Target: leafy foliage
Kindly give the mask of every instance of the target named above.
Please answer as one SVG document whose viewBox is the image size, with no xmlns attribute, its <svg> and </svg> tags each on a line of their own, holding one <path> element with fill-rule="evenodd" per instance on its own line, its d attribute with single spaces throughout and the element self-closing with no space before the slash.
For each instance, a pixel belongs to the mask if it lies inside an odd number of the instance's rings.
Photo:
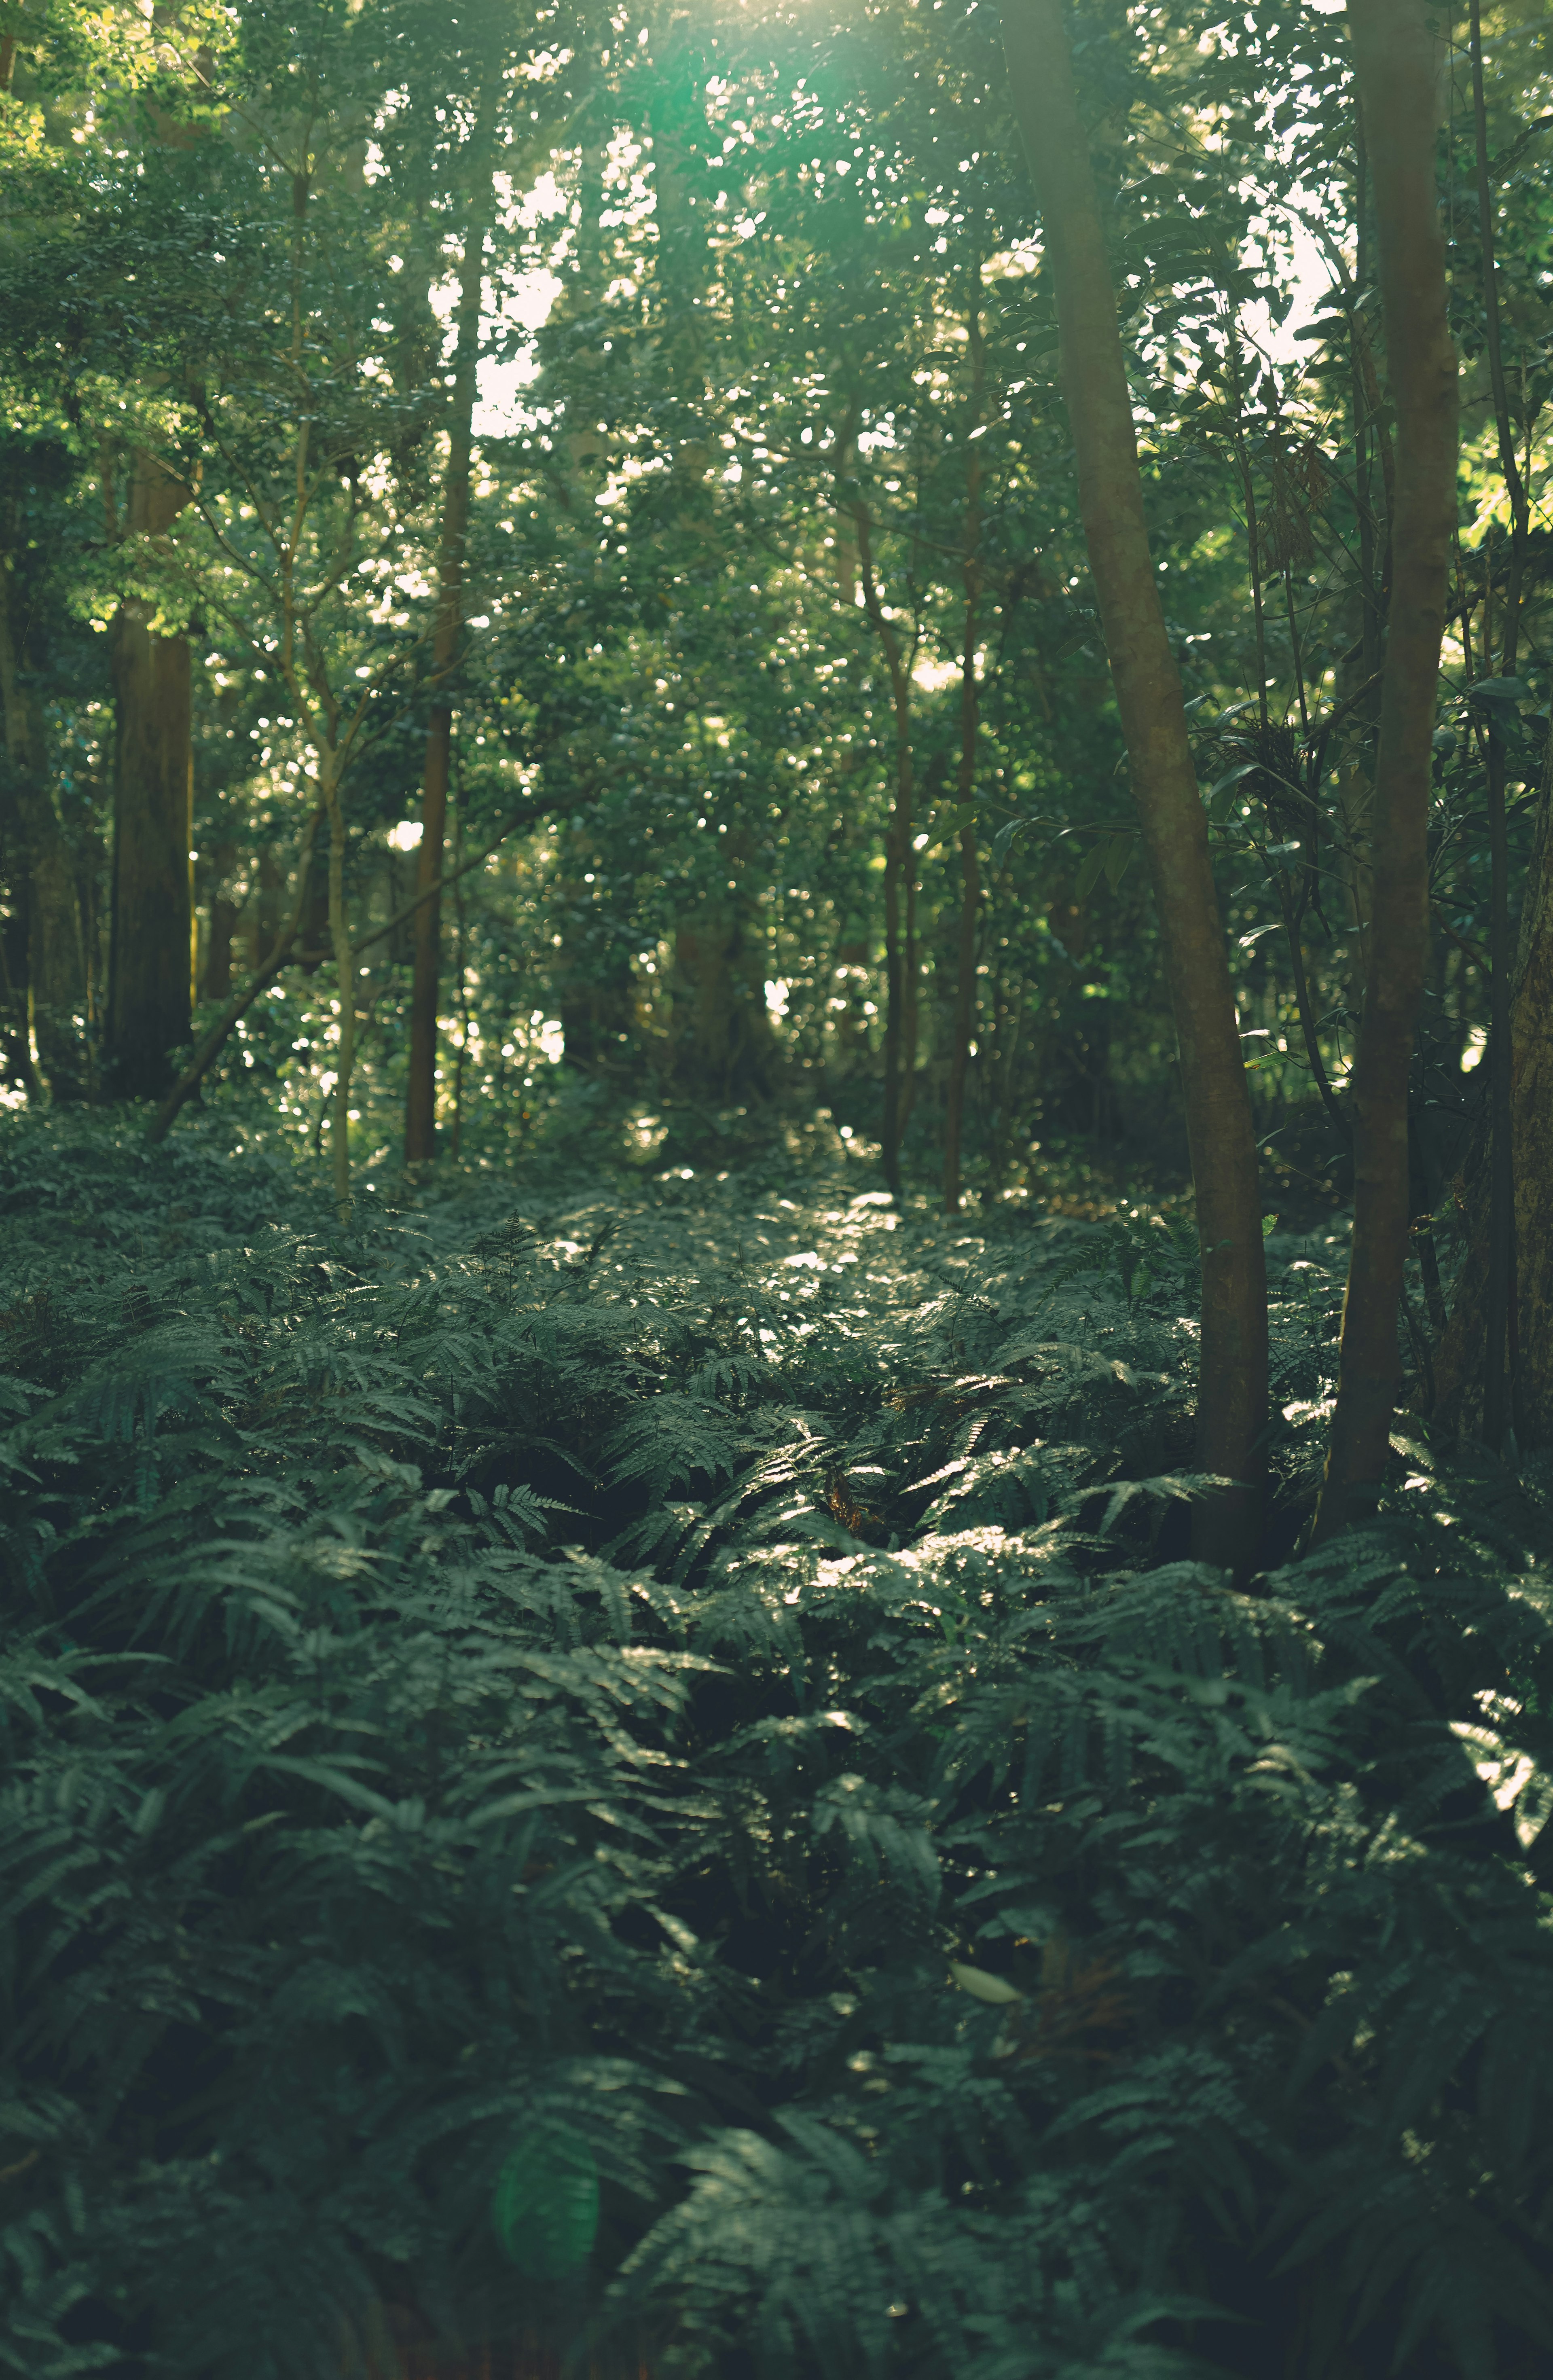
<svg viewBox="0 0 1553 2380">
<path fill-rule="evenodd" d="M 30 1118 L 9 1125 L 2 1160 L 6 1503 L 0 2191 L 6 2371 L 295 2378 L 378 2358 L 395 2306 L 453 2343 L 525 2331 L 643 2341 L 661 2373 L 1120 2374 L 1532 2371 L 1549 2343 L 1546 1864 L 1553 1644 L 1543 1504 L 1412 1450 L 1377 1527 L 1239 1591 L 1174 1554 L 1190 1475 L 1190 1330 L 1093 1229 L 1008 1210 L 975 1233 L 885 1203 L 830 1169 L 536 1196 L 514 1218 L 490 1184 L 337 1232 L 309 1177 L 206 1124 L 151 1160 L 102 1124 Z M 1273 1240 L 1291 1498 L 1314 1442 L 1331 1353 L 1329 1248 Z"/>
</svg>

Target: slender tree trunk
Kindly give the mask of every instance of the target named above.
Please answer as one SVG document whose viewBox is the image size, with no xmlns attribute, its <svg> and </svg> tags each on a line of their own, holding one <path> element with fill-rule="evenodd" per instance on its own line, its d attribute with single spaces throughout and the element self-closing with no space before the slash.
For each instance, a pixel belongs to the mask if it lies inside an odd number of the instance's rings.
<svg viewBox="0 0 1553 2380">
<path fill-rule="evenodd" d="M 964 810 L 959 830 L 962 883 L 958 935 L 956 990 L 952 1042 L 946 1103 L 944 1195 L 946 1214 L 954 1215 L 960 1212 L 962 1191 L 961 1171 L 965 1098 L 976 1006 L 977 927 L 981 891 L 979 865 L 974 813 Z"/>
<path fill-rule="evenodd" d="M 956 789 L 960 813 L 961 890 L 954 1014 L 946 1103 L 944 1173 L 944 1210 L 951 1216 L 960 1212 L 964 1108 L 976 1004 L 977 929 L 981 887 L 973 800 L 979 721 L 977 639 L 978 626 L 981 448 L 977 442 L 967 444 L 966 512 L 963 563 L 964 624 L 961 682 L 961 735 Z M 974 427 L 980 424 L 986 357 L 980 318 L 981 281 L 978 261 L 968 315 L 968 352 L 972 373 Z"/>
<path fill-rule="evenodd" d="M 1491 1015 L 1489 1050 L 1491 1132 L 1484 1364 L 1483 1434 L 1489 1447 L 1499 1451 L 1512 1412 L 1519 1434 L 1524 1435 L 1525 1417 L 1517 1396 L 1513 1290 L 1516 1269 L 1516 1238 L 1509 861 L 1505 804 L 1506 750 L 1496 710 L 1489 715 L 1486 748 L 1491 884 L 1490 894 Z M 1479 0 L 1470 0 L 1469 13 L 1477 188 L 1487 350 L 1500 468 L 1510 502 L 1511 528 L 1499 674 L 1513 677 L 1518 659 L 1522 593 L 1530 526 L 1529 500 L 1518 459 L 1503 360 L 1495 236 L 1495 211 L 1487 144 Z M 1484 654 L 1485 671 L 1492 671 L 1491 655 Z M 1486 578 L 1492 558 L 1486 545 Z"/>
<path fill-rule="evenodd" d="M 1062 382 L 1077 460 L 1080 507 L 1144 840 L 1150 862 L 1177 1031 L 1202 1254 L 1202 1315 L 1197 1458 L 1202 1468 L 1236 1485 L 1194 1510 L 1194 1547 L 1200 1558 L 1248 1566 L 1259 1540 L 1267 1389 L 1266 1285 L 1256 1143 L 1225 944 L 1178 671 L 1169 644 L 1149 552 L 1133 413 L 1109 262 L 1059 0 L 1010 0 L 1003 27 L 1014 103 L 1041 206 L 1062 338 Z"/>
<path fill-rule="evenodd" d="M 1408 1073 L 1428 952 L 1427 821 L 1437 684 L 1456 499 L 1458 372 L 1447 321 L 1445 253 L 1436 194 L 1436 136 L 1440 115 L 1442 49 L 1422 0 L 1349 0 L 1349 18 L 1373 185 L 1383 318 L 1396 430 L 1389 600 L 1371 830 L 1373 888 L 1369 961 L 1353 1086 L 1354 1228 L 1343 1315 L 1339 1393 L 1313 1537 L 1323 1540 L 1373 1509 L 1386 1464 L 1401 1369 L 1398 1330 L 1409 1229 Z"/>
<path fill-rule="evenodd" d="M 345 895 L 346 831 L 336 754 L 326 750 L 322 759 L 322 800 L 330 826 L 328 874 L 330 929 L 337 985 L 338 1029 L 335 1078 L 332 1102 L 331 1165 L 337 1220 L 347 1228 L 353 1216 L 349 1164 L 349 1103 L 356 1049 L 357 970 Z"/>
<path fill-rule="evenodd" d="M 473 413 L 477 397 L 484 247 L 493 211 L 492 160 L 501 81 L 493 73 L 485 84 L 470 143 L 468 208 L 461 267 L 453 398 L 447 423 L 449 442 L 440 541 L 438 605 L 432 650 L 432 686 L 444 689 L 462 644 L 465 552 L 469 512 Z M 437 1020 L 441 937 L 441 901 L 434 896 L 424 901 L 416 917 L 405 1151 L 406 1166 L 421 1166 L 435 1158 Z M 418 890 L 434 886 L 443 871 L 454 709 L 444 691 L 438 691 L 431 711 L 424 764 Z"/>
<path fill-rule="evenodd" d="M 887 1184 L 898 1196 L 901 1187 L 900 1157 L 914 1087 L 916 1047 L 915 1014 L 916 934 L 915 925 L 914 773 L 911 729 L 911 675 L 894 625 L 885 614 L 878 588 L 871 546 L 871 523 L 865 504 L 855 498 L 848 506 L 856 537 L 857 565 L 867 614 L 883 650 L 892 690 L 894 755 L 894 798 L 885 844 L 886 1006 L 881 1164 Z"/>
<path fill-rule="evenodd" d="M 192 1001 L 193 916 L 189 855 L 192 821 L 191 654 L 187 638 L 153 635 L 143 601 L 129 597 L 120 606 L 113 635 L 116 729 L 110 960 L 105 1036 L 106 1091 L 114 1099 L 159 1098 L 172 1079 L 171 1051 L 190 1039 Z M 189 491 L 140 451 L 135 456 L 127 523 L 130 534 L 163 537 L 189 499 Z"/>
</svg>

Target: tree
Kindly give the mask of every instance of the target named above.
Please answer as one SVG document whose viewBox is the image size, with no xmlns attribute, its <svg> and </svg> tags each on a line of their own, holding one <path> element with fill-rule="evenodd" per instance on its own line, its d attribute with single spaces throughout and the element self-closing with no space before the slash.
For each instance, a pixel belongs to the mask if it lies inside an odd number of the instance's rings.
<svg viewBox="0 0 1553 2380">
<path fill-rule="evenodd" d="M 1410 1223 L 1408 1087 L 1415 1020 L 1428 953 L 1428 826 L 1437 689 L 1456 504 L 1458 370 L 1448 322 L 1444 241 L 1436 190 L 1436 139 L 1443 104 L 1442 48 L 1422 0 L 1350 0 L 1349 21 L 1374 194 L 1388 379 L 1396 419 L 1390 582 L 1370 836 L 1373 877 L 1368 962 L 1352 1094 L 1354 1164 L 1354 1224 L 1342 1325 L 1338 1395 L 1314 1536 L 1320 1540 L 1372 1510 L 1389 1456 L 1390 1427 L 1401 1373 L 1397 1330 Z"/>
<path fill-rule="evenodd" d="M 55 799 L 45 698 L 55 673 L 49 645 L 61 636 L 62 506 L 77 467 L 63 437 L 11 437 L 0 454 L 0 710 L 4 722 L 4 776 L 0 780 L 0 820 L 19 912 L 12 1020 L 31 1087 L 56 1102 L 82 1097 L 88 1089 L 89 1060 L 79 1025 L 88 1003 L 88 943 L 74 852 Z"/>
<path fill-rule="evenodd" d="M 189 1040 L 193 997 L 191 655 L 187 634 L 161 632 L 154 595 L 132 589 L 120 602 L 114 631 L 114 674 L 116 719 L 110 953 L 104 1048 L 104 1088 L 111 1097 L 133 1099 L 161 1097 L 174 1076 L 173 1052 Z M 159 548 L 191 499 L 192 490 L 154 454 L 134 449 L 123 527 L 132 553 L 141 545 Z"/>
<path fill-rule="evenodd" d="M 982 297 L 980 257 L 976 259 L 967 320 L 972 421 L 967 445 L 963 550 L 964 622 L 960 664 L 960 742 L 955 782 L 961 878 L 953 1012 L 944 1134 L 944 1206 L 949 1214 L 959 1212 L 965 1090 L 975 1018 L 981 882 L 974 801 L 978 758 L 980 691 L 977 649 L 982 559 L 979 551 L 981 530 L 982 414 L 985 397 L 985 344 L 981 317 Z"/>
<path fill-rule="evenodd" d="M 1465 332 L 1486 365 L 1495 456 L 1510 516 L 1508 541 L 1491 526 L 1481 553 L 1482 610 L 1462 601 L 1459 617 L 1470 679 L 1466 726 L 1481 755 L 1490 866 L 1487 941 L 1491 970 L 1488 1053 L 1489 1112 L 1486 1149 L 1479 1149 L 1467 1193 L 1470 1243 L 1436 1363 L 1436 1414 L 1451 1425 L 1480 1389 L 1482 1435 L 1495 1451 L 1507 1451 L 1507 1423 L 1522 1449 L 1553 1436 L 1553 1247 L 1544 1223 L 1553 1168 L 1553 1072 L 1548 1063 L 1549 983 L 1553 978 L 1553 851 L 1547 832 L 1553 787 L 1544 764 L 1535 804 L 1536 831 L 1526 865 L 1518 950 L 1512 954 L 1510 918 L 1512 858 L 1506 808 L 1507 784 L 1515 773 L 1535 784 L 1538 755 L 1523 719 L 1522 641 L 1535 588 L 1529 492 L 1517 442 L 1529 460 L 1547 393 L 1530 324 L 1509 294 L 1498 250 L 1519 271 L 1538 245 L 1540 207 L 1498 227 L 1542 126 L 1535 122 L 1491 156 L 1489 111 L 1479 11 L 1469 12 L 1472 120 L 1481 302 Z"/>
<path fill-rule="evenodd" d="M 1133 414 L 1111 276 L 1059 0 L 1017 0 L 1004 19 L 1013 100 L 1039 198 L 1061 332 L 1063 388 L 1075 450 L 1080 506 L 1145 846 L 1149 858 L 1179 1048 L 1202 1257 L 1202 1331 L 1196 1450 L 1202 1468 L 1235 1484 L 1196 1513 L 1193 1544 L 1205 1558 L 1248 1562 L 1259 1538 L 1267 1378 L 1266 1287 L 1256 1154 L 1235 1009 L 1179 673 L 1167 637 L 1146 524 Z"/>
<path fill-rule="evenodd" d="M 465 554 L 469 516 L 473 416 L 477 397 L 486 243 L 494 207 L 493 168 L 498 141 L 504 67 L 491 28 L 490 50 L 480 65 L 472 128 L 451 171 L 465 210 L 452 395 L 446 418 L 447 460 L 443 470 L 436 614 L 430 672 L 432 690 L 424 766 L 418 889 L 426 894 L 416 915 L 404 1158 L 407 1166 L 424 1164 L 435 1157 L 437 1015 L 440 972 L 441 901 L 432 889 L 443 872 L 454 718 L 448 678 L 459 661 L 464 611 Z"/>
</svg>

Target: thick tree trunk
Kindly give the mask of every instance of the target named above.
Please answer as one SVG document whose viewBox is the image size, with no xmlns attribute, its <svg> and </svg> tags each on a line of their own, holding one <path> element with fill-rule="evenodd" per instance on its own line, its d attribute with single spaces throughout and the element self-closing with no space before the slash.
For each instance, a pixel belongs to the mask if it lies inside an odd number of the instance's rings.
<svg viewBox="0 0 1553 2380">
<path fill-rule="evenodd" d="M 85 999 L 85 953 L 75 875 L 69 850 L 49 795 L 43 705 L 35 683 L 23 629 L 9 601 L 10 573 L 0 577 L 0 690 L 10 821 L 6 840 L 13 856 L 13 894 L 19 893 L 24 921 L 25 984 L 18 987 L 24 1002 L 29 1071 L 51 1100 L 63 1101 L 84 1096 L 87 1060 L 77 1019 Z"/>
<path fill-rule="evenodd" d="M 459 656 L 462 640 L 465 553 L 470 503 L 473 411 L 476 405 L 485 241 L 493 210 L 492 158 L 501 81 L 494 73 L 487 79 L 470 144 L 468 209 L 461 264 L 454 387 L 447 424 L 449 449 L 444 484 L 439 561 L 439 593 L 432 656 L 432 685 L 443 687 Z M 437 1020 L 441 939 L 441 899 L 433 894 L 416 913 L 405 1148 L 406 1166 L 424 1165 L 435 1158 Z M 443 873 L 453 726 L 453 704 L 440 692 L 430 713 L 424 768 L 418 891 L 434 885 Z"/>
<path fill-rule="evenodd" d="M 1523 905 L 1519 977 L 1511 1013 L 1511 1142 L 1513 1153 L 1515 1266 L 1513 1276 L 1518 1427 L 1530 1445 L 1553 1444 L 1553 1232 L 1548 1228 L 1550 1187 L 1553 1184 L 1553 783 L 1546 777 L 1537 852 Z"/>
<path fill-rule="evenodd" d="M 1003 24 L 1013 94 L 1043 215 L 1048 265 L 1056 289 L 1063 387 L 1075 449 L 1081 513 L 1145 845 L 1149 857 L 1177 1032 L 1202 1255 L 1202 1319 L 1197 1446 L 1200 1467 L 1237 1484 L 1194 1512 L 1194 1548 L 1200 1558 L 1247 1566 L 1259 1542 L 1267 1389 L 1267 1307 L 1256 1150 L 1228 961 L 1178 672 L 1170 648 L 1148 546 L 1133 414 L 1110 267 L 1059 0 L 1010 0 Z"/>
<path fill-rule="evenodd" d="M 114 632 L 116 739 L 109 981 L 104 1040 L 105 1090 L 114 1099 L 159 1098 L 174 1078 L 171 1053 L 191 1037 L 193 918 L 189 855 L 192 817 L 191 657 L 188 639 L 153 635 L 144 602 L 132 597 L 121 603 Z M 189 499 L 189 491 L 159 468 L 149 454 L 136 454 L 127 526 L 131 534 L 163 537 Z"/>
<path fill-rule="evenodd" d="M 1528 1445 L 1553 1444 L 1553 1232 L 1548 1229 L 1549 1185 L 1553 1184 L 1553 782 L 1545 779 L 1538 835 L 1523 898 L 1517 976 L 1511 1006 L 1511 1143 L 1513 1150 L 1515 1297 L 1519 1421 Z M 1468 1252 L 1454 1286 L 1450 1322 L 1435 1358 L 1437 1422 L 1450 1427 L 1482 1427 L 1490 1245 L 1488 1149 L 1484 1147 L 1463 1189 Z"/>
<path fill-rule="evenodd" d="M 1390 584 L 1371 827 L 1373 882 L 1369 959 L 1353 1084 L 1354 1224 L 1342 1327 L 1340 1380 L 1328 1463 L 1313 1533 L 1319 1541 L 1373 1510 L 1386 1464 L 1401 1369 L 1398 1327 L 1409 1230 L 1408 1078 L 1428 951 L 1427 822 L 1437 683 L 1457 498 L 1458 371 L 1447 322 L 1445 250 L 1436 196 L 1436 137 L 1441 108 L 1443 51 L 1422 0 L 1349 0 L 1349 18 L 1374 194 L 1383 320 L 1396 430 Z"/>
<path fill-rule="evenodd" d="M 711 904 L 682 923 L 676 932 L 673 1030 L 675 1071 L 686 1092 L 718 1103 L 765 1098 L 770 1089 L 773 1042 L 762 986 L 750 964 L 739 915 L 733 906 Z"/>
</svg>

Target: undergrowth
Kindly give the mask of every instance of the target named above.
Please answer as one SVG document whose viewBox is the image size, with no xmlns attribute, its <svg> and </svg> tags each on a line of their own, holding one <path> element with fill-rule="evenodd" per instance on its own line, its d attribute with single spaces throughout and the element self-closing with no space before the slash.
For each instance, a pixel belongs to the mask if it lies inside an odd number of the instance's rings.
<svg viewBox="0 0 1553 2380">
<path fill-rule="evenodd" d="M 200 1126 L 152 1159 L 105 1123 L 29 1118 L 0 1144 L 4 1548 L 0 2369 L 29 2379 L 299 2380 L 383 2367 L 392 2309 L 450 2343 L 528 2333 L 645 2358 L 663 2380 L 872 2373 L 975 2380 L 1217 2372 L 1314 2380 L 1545 2372 L 1549 2346 L 1553 1948 L 1540 1881 L 1553 1788 L 1553 1647 L 1543 1491 L 1405 1442 L 1376 1527 L 1295 1560 L 1331 1387 L 1341 1240 L 1271 1238 L 1279 1485 L 1268 1571 L 1243 1592 L 1183 1558 L 1191 1467 L 1192 1248 L 1178 1218 L 1091 1227 L 1019 1211 L 951 1226 L 821 1164 L 704 1181 L 473 1185 L 335 1229 L 315 1184 L 278 1154 Z"/>
</svg>

